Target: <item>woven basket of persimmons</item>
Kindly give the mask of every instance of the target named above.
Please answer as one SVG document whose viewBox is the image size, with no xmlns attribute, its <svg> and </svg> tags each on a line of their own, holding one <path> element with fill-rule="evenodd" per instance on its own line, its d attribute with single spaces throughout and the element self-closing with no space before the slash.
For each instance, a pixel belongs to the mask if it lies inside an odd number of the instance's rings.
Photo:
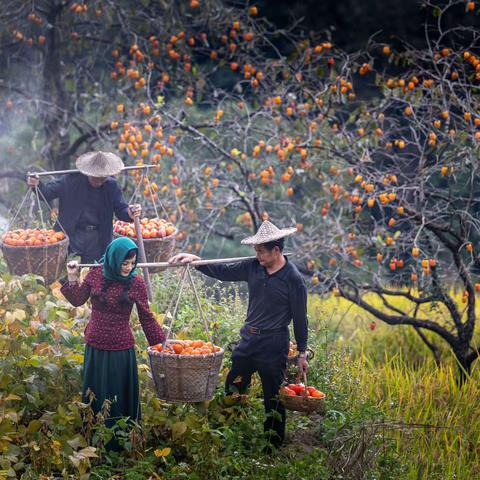
<svg viewBox="0 0 480 480">
<path fill-rule="evenodd" d="M 158 398 L 172 402 L 200 402 L 212 399 L 219 380 L 219 374 L 224 354 L 224 350 L 220 347 L 211 343 L 200 340 L 168 340 L 163 344 L 154 345 L 148 348 L 148 356 L 155 388 Z"/>
<path fill-rule="evenodd" d="M 286 409 L 300 412 L 311 413 L 315 412 L 320 413 L 325 413 L 325 399 L 326 395 L 315 387 L 300 383 L 295 384 L 289 384 L 281 388 L 279 393 L 280 401 L 282 402 Z"/>
<path fill-rule="evenodd" d="M 141 232 L 145 250 L 146 259 L 148 263 L 166 262 L 171 256 L 175 246 L 175 238 L 177 233 L 177 229 L 172 223 L 160 218 L 142 218 L 140 221 Z M 114 224 L 114 237 L 127 236 L 137 243 L 137 238 L 134 224 L 117 220 Z M 154 267 L 149 269 L 149 273 L 157 273 L 163 270 L 163 268 Z"/>
<path fill-rule="evenodd" d="M 68 250 L 69 241 L 64 232 L 41 228 L 29 228 L 27 229 L 20 229 L 10 230 L 3 234 L 1 240 L 1 249 L 9 270 L 11 274 L 15 275 L 34 274 L 44 277 L 45 283 L 49 284 L 60 278 L 63 273 Z"/>
</svg>

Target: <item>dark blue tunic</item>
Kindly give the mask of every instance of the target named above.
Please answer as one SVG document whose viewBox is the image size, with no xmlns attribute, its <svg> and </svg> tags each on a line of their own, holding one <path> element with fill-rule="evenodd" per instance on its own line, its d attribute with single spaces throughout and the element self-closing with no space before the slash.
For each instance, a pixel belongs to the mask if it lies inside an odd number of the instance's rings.
<svg viewBox="0 0 480 480">
<path fill-rule="evenodd" d="M 122 221 L 131 221 L 128 211 L 128 205 L 123 198 L 119 185 L 113 177 L 109 177 L 101 187 L 94 189 L 90 184 L 87 176 L 80 173 L 65 175 L 46 184 L 39 184 L 40 190 L 47 201 L 59 198 L 59 215 L 55 230 L 61 230 L 59 223 L 71 240 L 72 250 L 84 257 L 98 260 L 112 239 L 113 214 Z M 87 241 L 81 236 L 79 228 L 86 219 L 90 221 L 96 219 L 97 231 L 92 235 L 92 239 L 95 244 L 90 251 L 84 251 L 93 242 Z"/>
</svg>

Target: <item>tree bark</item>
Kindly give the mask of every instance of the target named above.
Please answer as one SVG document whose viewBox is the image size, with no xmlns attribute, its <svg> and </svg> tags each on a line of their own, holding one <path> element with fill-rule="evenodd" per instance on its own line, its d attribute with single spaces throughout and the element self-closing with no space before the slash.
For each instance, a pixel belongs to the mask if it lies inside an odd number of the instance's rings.
<svg viewBox="0 0 480 480">
<path fill-rule="evenodd" d="M 42 93 L 45 106 L 40 113 L 44 123 L 46 142 L 42 153 L 54 170 L 68 169 L 70 165 L 70 159 L 61 153 L 67 151 L 69 147 L 68 128 L 70 120 L 70 111 L 68 97 L 64 84 L 63 71 L 59 51 L 59 40 L 57 23 L 65 7 L 63 3 L 57 4 L 51 2 L 46 16 L 51 27 L 48 32 L 47 48 L 44 59 L 43 78 L 43 88 Z"/>
</svg>

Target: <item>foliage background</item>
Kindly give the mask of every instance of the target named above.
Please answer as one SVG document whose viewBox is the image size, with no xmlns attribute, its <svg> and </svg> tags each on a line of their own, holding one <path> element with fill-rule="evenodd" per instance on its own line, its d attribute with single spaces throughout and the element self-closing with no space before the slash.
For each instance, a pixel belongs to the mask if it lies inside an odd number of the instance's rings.
<svg viewBox="0 0 480 480">
<path fill-rule="evenodd" d="M 223 405 L 221 383 L 212 403 L 194 406 L 166 404 L 156 398 L 146 365 L 145 340 L 138 323 L 134 322 L 140 371 L 143 415 L 142 428 L 125 437 L 125 453 L 105 452 L 103 445 L 112 433 L 100 424 L 90 430 L 82 425 L 81 412 L 88 415 L 88 407 L 78 402 L 83 348 L 82 331 L 89 315 L 87 307 L 72 308 L 61 296 L 56 285 L 45 290 L 33 277 L 15 281 L 5 274 L 1 285 L 3 322 L 0 331 L 1 364 L 0 429 L 0 478 L 126 478 L 198 478 L 217 479 L 282 478 L 291 474 L 303 479 L 336 478 L 475 478 L 479 472 L 478 441 L 478 368 L 474 371 L 472 381 L 459 387 L 454 365 L 450 363 L 435 371 L 423 343 L 415 336 L 380 325 L 371 331 L 370 320 L 343 300 L 310 298 L 311 342 L 317 354 L 311 364 L 310 382 L 328 393 L 326 417 L 300 415 L 290 412 L 288 419 L 288 443 L 276 455 L 266 456 L 261 453 L 262 404 L 259 380 L 255 378 L 247 405 Z M 226 346 L 234 339 L 243 320 L 245 305 L 235 288 L 216 290 L 201 285 L 201 277 L 196 277 L 210 322 L 218 325 L 216 332 L 217 343 Z M 192 291 L 186 290 L 174 334 L 179 337 L 205 338 L 196 310 Z M 171 274 L 157 291 L 154 308 L 162 312 L 179 278 Z M 222 379 L 226 373 L 230 360 L 227 353 Z"/>
<path fill-rule="evenodd" d="M 2 265 L 0 419 L 1 476 L 28 478 L 225 478 L 343 478 L 478 478 L 478 347 L 476 291 L 480 290 L 477 216 L 480 209 L 477 184 L 480 135 L 479 9 L 476 2 L 297 2 L 143 1 L 4 0 L 0 17 L 0 203 L 10 220 L 26 191 L 24 177 L 29 169 L 71 168 L 78 153 L 100 147 L 121 152 L 127 164 L 150 162 L 157 164 L 149 179 L 133 176 L 120 179 L 129 198 L 137 185 L 148 214 L 153 214 L 152 200 L 179 228 L 178 247 L 207 256 L 249 254 L 237 242 L 267 217 L 280 225 L 297 224 L 299 232 L 288 244 L 313 293 L 311 307 L 311 341 L 317 352 L 310 380 L 327 392 L 329 409 L 324 419 L 290 415 L 291 443 L 275 457 L 263 457 L 259 434 L 261 411 L 257 383 L 247 406 L 224 406 L 220 388 L 209 407 L 169 406 L 157 400 L 149 386 L 142 334 L 137 329 L 145 420 L 143 429 L 125 438 L 127 454 L 111 456 L 102 447 L 112 433 L 101 425 L 82 427 L 81 414 L 89 410 L 78 402 L 83 327 L 89 311 L 69 307 L 54 289 L 44 287 L 32 278 L 12 279 Z M 244 300 L 210 283 L 201 290 L 221 344 L 229 344 L 244 316 Z M 191 297 L 182 304 L 178 335 L 200 336 Z M 175 280 L 164 276 L 155 301 L 159 317 Z M 24 210 L 38 219 L 35 203 L 30 199 Z M 17 219 L 32 225 L 32 216 Z"/>
</svg>

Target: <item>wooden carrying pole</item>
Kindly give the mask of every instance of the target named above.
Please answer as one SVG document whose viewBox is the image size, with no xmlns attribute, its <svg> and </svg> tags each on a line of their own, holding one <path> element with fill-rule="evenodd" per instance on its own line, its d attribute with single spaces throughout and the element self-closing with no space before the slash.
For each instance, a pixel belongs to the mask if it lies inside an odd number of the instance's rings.
<svg viewBox="0 0 480 480">
<path fill-rule="evenodd" d="M 188 265 L 191 266 L 197 266 L 208 265 L 223 264 L 234 263 L 246 260 L 255 259 L 257 256 L 248 256 L 246 257 L 239 257 L 227 258 L 215 259 L 203 260 L 195 261 L 187 263 L 179 263 L 172 264 L 168 262 L 162 262 L 138 263 L 136 267 L 143 268 L 155 268 L 153 267 L 165 268 L 184 267 Z M 82 268 L 97 267 L 102 264 L 78 264 L 78 266 Z M 285 256 L 290 256 L 290 253 L 284 253 Z"/>
<path fill-rule="evenodd" d="M 138 216 L 134 216 L 134 222 L 139 252 L 140 261 L 144 263 L 146 262 L 146 257 L 143 239 L 141 231 L 140 219 Z M 144 267 L 142 268 L 144 279 L 146 284 L 149 302 L 152 300 L 152 292 L 148 267 Z"/>
<path fill-rule="evenodd" d="M 67 174 L 78 173 L 81 171 L 77 169 L 71 169 L 69 170 L 46 171 L 40 172 L 28 172 L 28 176 L 39 176 L 37 177 L 53 175 Z M 129 166 L 123 167 L 121 171 L 138 170 L 152 168 L 156 166 L 149 164 L 150 165 L 133 166 Z"/>
</svg>

